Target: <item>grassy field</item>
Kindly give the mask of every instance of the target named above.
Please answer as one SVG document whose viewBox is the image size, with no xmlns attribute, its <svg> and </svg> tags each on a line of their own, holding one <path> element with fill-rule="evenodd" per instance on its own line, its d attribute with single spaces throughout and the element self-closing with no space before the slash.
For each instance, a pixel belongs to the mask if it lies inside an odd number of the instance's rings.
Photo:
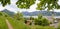
<svg viewBox="0 0 60 29">
<path fill-rule="evenodd" d="M 4 17 L 0 17 L 0 29 L 8 29 L 8 28 L 5 21 Z"/>
<path fill-rule="evenodd" d="M 8 20 L 14 29 L 56 29 L 54 27 L 46 26 L 35 26 L 37 25 L 33 26 L 27 26 L 21 21 L 14 20 L 14 19 L 10 17 L 8 18 L 6 18 L 0 17 L 0 29 L 8 29 L 7 25 L 6 24 L 5 19 L 9 19 Z"/>
<path fill-rule="evenodd" d="M 8 29 L 8 28 L 6 24 L 5 19 L 9 19 L 8 20 L 14 29 L 56 29 L 54 27 L 46 26 L 35 26 L 37 25 L 33 26 L 27 26 L 21 21 L 14 20 L 14 19 L 10 17 L 7 18 L 3 17 L 5 18 L 1 17 L 0 18 L 0 29 Z"/>
<path fill-rule="evenodd" d="M 13 20 L 13 19 L 9 17 L 10 18 L 7 18 L 13 27 L 15 29 L 29 29 L 25 24 L 19 21 L 15 20 Z"/>
<path fill-rule="evenodd" d="M 48 26 L 42 26 L 34 25 L 36 26 L 31 26 L 31 29 L 56 29 L 54 27 Z"/>
<path fill-rule="evenodd" d="M 8 20 L 12 26 L 13 28 L 14 29 L 29 29 L 25 24 L 19 21 L 17 21 L 11 18 L 12 17 L 5 18 L 7 17 L 0 16 L 0 29 L 8 29 L 8 27 L 6 23 L 5 19 L 9 19 Z"/>
<path fill-rule="evenodd" d="M 14 29 L 56 29 L 54 27 L 48 26 L 36 26 L 38 25 L 30 26 L 26 26 L 23 22 L 15 20 L 11 19 L 13 18 L 8 18 L 9 21 L 12 25 Z"/>
</svg>

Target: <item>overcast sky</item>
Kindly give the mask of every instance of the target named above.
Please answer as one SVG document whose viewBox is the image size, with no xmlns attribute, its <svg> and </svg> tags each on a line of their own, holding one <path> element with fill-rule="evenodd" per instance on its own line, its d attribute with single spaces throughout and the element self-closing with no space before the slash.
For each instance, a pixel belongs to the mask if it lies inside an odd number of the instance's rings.
<svg viewBox="0 0 60 29">
<path fill-rule="evenodd" d="M 29 12 L 38 11 L 37 9 L 36 11 L 37 3 L 39 3 L 39 1 L 37 0 L 36 3 L 31 6 L 30 9 L 25 10 L 27 9 L 21 9 L 17 7 L 15 3 L 18 1 L 16 0 L 11 0 L 11 4 L 9 5 L 4 6 L 6 7 L 2 7 L 2 4 L 0 4 L 0 11 L 6 9 L 7 9 L 14 12 L 21 11 L 19 12 L 28 11 Z M 57 10 L 55 9 L 56 12 L 60 12 L 60 10 Z M 60 4 L 60 0 L 59 1 L 58 3 Z"/>
</svg>

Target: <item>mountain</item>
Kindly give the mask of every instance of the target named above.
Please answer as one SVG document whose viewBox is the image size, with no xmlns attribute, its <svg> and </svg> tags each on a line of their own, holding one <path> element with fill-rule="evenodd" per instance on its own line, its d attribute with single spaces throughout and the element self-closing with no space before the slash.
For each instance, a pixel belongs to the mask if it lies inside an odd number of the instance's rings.
<svg viewBox="0 0 60 29">
<path fill-rule="evenodd" d="M 11 16 L 15 13 L 13 12 L 12 12 L 6 9 L 5 9 L 0 12 L 4 12 Z"/>
<path fill-rule="evenodd" d="M 46 11 L 35 11 L 33 12 L 23 12 L 21 13 L 25 16 L 37 16 L 38 14 L 42 14 L 44 16 L 52 16 L 53 12 L 55 16 L 60 16 L 60 12 L 56 12 L 48 11 L 50 12 Z"/>
<path fill-rule="evenodd" d="M 37 16 L 38 14 L 42 14 L 44 16 L 52 16 L 53 12 L 55 16 L 60 16 L 60 12 L 56 12 L 48 11 L 50 12 L 46 11 L 38 11 L 30 12 L 26 11 L 24 12 L 20 12 L 24 15 L 22 16 Z M 4 12 L 11 16 L 13 16 L 14 13 L 15 15 L 15 13 L 10 11 L 6 9 L 5 9 L 0 12 Z"/>
</svg>

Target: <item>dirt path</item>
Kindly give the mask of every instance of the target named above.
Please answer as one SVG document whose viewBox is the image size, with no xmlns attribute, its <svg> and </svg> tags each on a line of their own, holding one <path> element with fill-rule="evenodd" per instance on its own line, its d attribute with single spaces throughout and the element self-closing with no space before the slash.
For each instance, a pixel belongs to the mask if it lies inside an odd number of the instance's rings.
<svg viewBox="0 0 60 29">
<path fill-rule="evenodd" d="M 12 25 L 11 25 L 7 19 L 6 18 L 6 23 L 9 29 L 13 29 Z"/>
</svg>

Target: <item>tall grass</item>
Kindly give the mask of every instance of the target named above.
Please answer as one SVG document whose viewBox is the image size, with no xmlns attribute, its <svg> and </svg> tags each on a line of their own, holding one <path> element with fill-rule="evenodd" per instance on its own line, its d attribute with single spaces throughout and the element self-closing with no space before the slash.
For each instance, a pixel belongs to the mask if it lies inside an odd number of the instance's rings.
<svg viewBox="0 0 60 29">
<path fill-rule="evenodd" d="M 1 16 L 0 17 L 0 29 L 8 29 L 8 27 L 5 21 L 5 18 Z"/>
<path fill-rule="evenodd" d="M 14 29 L 31 29 L 25 25 L 22 21 L 19 21 L 15 20 L 10 17 L 8 18 L 7 18 L 12 26 L 13 26 Z"/>
</svg>

